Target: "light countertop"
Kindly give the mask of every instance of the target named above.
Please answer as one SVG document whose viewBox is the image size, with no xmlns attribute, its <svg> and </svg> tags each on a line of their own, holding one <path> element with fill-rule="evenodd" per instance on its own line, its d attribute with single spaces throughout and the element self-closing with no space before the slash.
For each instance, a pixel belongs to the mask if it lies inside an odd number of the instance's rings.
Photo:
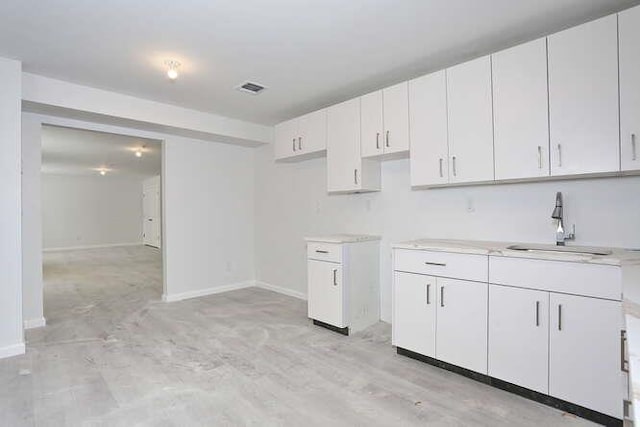
<svg viewBox="0 0 640 427">
<path fill-rule="evenodd" d="M 350 234 L 335 234 L 331 235 L 310 237 L 305 237 L 305 241 L 310 242 L 338 243 L 356 243 L 361 242 L 381 240 L 381 236 L 372 235 Z"/>
<path fill-rule="evenodd" d="M 392 248 L 436 251 L 485 255 L 560 261 L 620 266 L 625 265 L 640 265 L 640 251 L 634 251 L 618 248 L 584 247 L 567 245 L 568 248 L 579 248 L 591 251 L 598 251 L 603 250 L 612 252 L 608 255 L 598 255 L 562 252 L 545 251 L 546 248 L 553 249 L 557 247 L 553 244 L 545 245 L 510 242 L 497 242 L 462 240 L 420 239 L 392 244 Z M 530 251 L 507 249 L 513 245 L 533 245 L 540 250 L 528 250 Z"/>
</svg>

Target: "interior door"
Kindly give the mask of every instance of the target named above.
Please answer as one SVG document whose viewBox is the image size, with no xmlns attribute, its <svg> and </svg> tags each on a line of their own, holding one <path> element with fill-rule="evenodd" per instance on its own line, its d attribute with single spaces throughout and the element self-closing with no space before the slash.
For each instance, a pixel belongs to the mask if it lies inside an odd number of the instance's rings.
<svg viewBox="0 0 640 427">
<path fill-rule="evenodd" d="M 337 263 L 308 259 L 308 317 L 338 327 L 346 327 L 345 318 L 343 311 L 343 288 L 342 265 Z"/>
<path fill-rule="evenodd" d="M 160 176 L 147 179 L 143 182 L 143 244 L 159 248 L 161 247 L 161 187 Z"/>
<path fill-rule="evenodd" d="M 548 376 L 549 300 L 549 292 L 494 285 L 489 285 L 489 294 L 488 375 L 544 394 L 548 394 Z"/>
<path fill-rule="evenodd" d="M 393 338 L 394 345 L 409 350 L 431 357 L 435 357 L 436 309 L 436 278 L 424 275 L 400 272 L 396 272 L 394 284 Z"/>
<path fill-rule="evenodd" d="M 550 300 L 550 312 L 549 395 L 619 418 L 623 416 L 623 388 L 624 380 L 621 368 L 621 350 L 622 308 L 620 302 L 588 297 L 551 293 Z"/>
<path fill-rule="evenodd" d="M 454 365 L 485 374 L 487 373 L 487 334 L 488 300 L 488 284 L 484 283 L 450 279 L 438 278 L 437 283 L 438 292 L 436 296 L 438 304 L 437 309 L 436 358 Z"/>
</svg>

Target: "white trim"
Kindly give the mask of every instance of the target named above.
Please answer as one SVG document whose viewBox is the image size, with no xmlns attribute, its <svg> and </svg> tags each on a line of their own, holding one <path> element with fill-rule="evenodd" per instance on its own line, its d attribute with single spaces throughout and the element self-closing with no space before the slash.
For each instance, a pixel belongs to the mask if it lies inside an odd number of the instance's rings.
<svg viewBox="0 0 640 427">
<path fill-rule="evenodd" d="M 40 318 L 30 319 L 24 321 L 24 328 L 27 329 L 32 329 L 46 326 L 46 319 L 43 317 Z"/>
<path fill-rule="evenodd" d="M 210 295 L 222 293 L 230 291 L 252 287 L 254 286 L 254 281 L 246 281 L 242 282 L 197 290 L 182 293 L 172 294 L 163 294 L 161 299 L 165 302 L 173 302 Z"/>
<path fill-rule="evenodd" d="M 22 341 L 22 343 L 16 344 L 11 345 L 0 348 L 0 359 L 25 354 L 26 350 L 25 345 Z"/>
<path fill-rule="evenodd" d="M 256 287 L 272 291 L 278 293 L 282 294 L 306 301 L 308 296 L 304 293 L 279 286 L 274 285 L 264 282 L 256 280 L 255 283 L 255 287 Z"/>
<path fill-rule="evenodd" d="M 119 243 L 111 244 L 91 245 L 79 246 L 67 247 L 51 248 L 47 248 L 43 249 L 43 252 L 67 251 L 80 250 L 94 249 L 107 248 L 124 247 L 137 246 L 143 246 L 143 242 L 137 242 L 133 243 Z"/>
</svg>

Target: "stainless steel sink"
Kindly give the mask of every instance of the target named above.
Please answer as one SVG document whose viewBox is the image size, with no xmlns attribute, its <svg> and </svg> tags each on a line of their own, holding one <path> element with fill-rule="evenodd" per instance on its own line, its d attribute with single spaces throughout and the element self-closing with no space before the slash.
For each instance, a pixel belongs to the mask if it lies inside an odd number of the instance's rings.
<svg viewBox="0 0 640 427">
<path fill-rule="evenodd" d="M 512 245 L 507 247 L 507 249 L 521 251 L 549 252 L 556 253 L 578 254 L 589 255 L 597 255 L 604 256 L 613 254 L 610 250 L 590 247 L 566 246 L 535 245 Z"/>
</svg>

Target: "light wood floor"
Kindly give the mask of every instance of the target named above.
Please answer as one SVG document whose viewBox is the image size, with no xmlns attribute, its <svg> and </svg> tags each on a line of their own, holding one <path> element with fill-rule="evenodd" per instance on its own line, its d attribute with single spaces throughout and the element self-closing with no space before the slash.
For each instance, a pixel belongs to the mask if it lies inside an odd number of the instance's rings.
<svg viewBox="0 0 640 427">
<path fill-rule="evenodd" d="M 345 337 L 311 325 L 306 318 L 306 302 L 254 288 L 169 304 L 161 302 L 161 268 L 159 251 L 144 247 L 45 253 L 45 314 L 49 326 L 27 332 L 27 355 L 0 361 L 0 426 L 391 426 L 428 425 L 532 426 L 589 425 L 586 421 L 525 399 L 395 354 L 390 342 L 390 325 L 381 323 L 358 335 Z"/>
</svg>

